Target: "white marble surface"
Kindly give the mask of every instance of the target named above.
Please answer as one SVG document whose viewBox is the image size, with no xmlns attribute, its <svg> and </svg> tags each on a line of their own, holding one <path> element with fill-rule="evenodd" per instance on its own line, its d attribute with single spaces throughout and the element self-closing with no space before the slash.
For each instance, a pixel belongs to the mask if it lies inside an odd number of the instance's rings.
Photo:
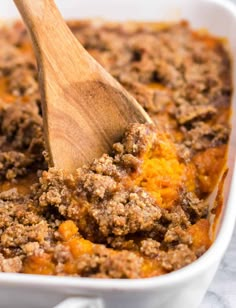
<svg viewBox="0 0 236 308">
<path fill-rule="evenodd" d="M 222 261 L 218 271 L 200 307 L 201 308 L 236 308 L 236 227 L 231 242 L 225 255 Z"/>
</svg>

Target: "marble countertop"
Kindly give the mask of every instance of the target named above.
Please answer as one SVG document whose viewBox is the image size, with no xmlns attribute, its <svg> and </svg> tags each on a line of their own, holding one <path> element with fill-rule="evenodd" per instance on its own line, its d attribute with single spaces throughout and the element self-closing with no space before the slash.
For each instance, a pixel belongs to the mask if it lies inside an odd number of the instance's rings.
<svg viewBox="0 0 236 308">
<path fill-rule="evenodd" d="M 201 308 L 236 308 L 236 227 L 233 235 L 231 242 L 218 270 L 214 279 L 210 286 L 206 295 L 200 307 Z"/>
</svg>

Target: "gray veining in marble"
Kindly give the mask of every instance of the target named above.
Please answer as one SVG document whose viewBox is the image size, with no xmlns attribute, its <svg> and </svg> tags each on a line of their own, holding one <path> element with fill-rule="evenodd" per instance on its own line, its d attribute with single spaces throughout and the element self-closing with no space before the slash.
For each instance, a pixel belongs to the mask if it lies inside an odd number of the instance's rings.
<svg viewBox="0 0 236 308">
<path fill-rule="evenodd" d="M 215 277 L 200 307 L 201 308 L 236 308 L 236 227 L 229 247 L 222 261 Z"/>
</svg>

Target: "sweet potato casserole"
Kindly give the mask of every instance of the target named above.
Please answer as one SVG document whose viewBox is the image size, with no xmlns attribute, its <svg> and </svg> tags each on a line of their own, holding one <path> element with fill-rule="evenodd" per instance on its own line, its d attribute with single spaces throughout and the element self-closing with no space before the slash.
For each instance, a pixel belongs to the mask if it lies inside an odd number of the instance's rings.
<svg viewBox="0 0 236 308">
<path fill-rule="evenodd" d="M 0 182 L 0 271 L 9 272 L 106 278 L 139 278 L 160 275 L 179 269 L 200 257 L 212 245 L 209 233 L 209 198 L 225 168 L 230 128 L 229 122 L 232 88 L 230 59 L 225 42 L 203 31 L 192 31 L 187 22 L 172 23 L 106 23 L 99 21 L 69 22 L 72 30 L 85 47 L 100 63 L 132 93 L 152 118 L 154 124 L 143 125 L 134 123 L 128 127 L 123 139 L 114 144 L 112 152 L 94 160 L 91 165 L 79 168 L 73 175 L 47 166 L 47 154 L 44 148 L 42 117 L 35 59 L 26 30 L 20 22 L 0 28 Z"/>
</svg>

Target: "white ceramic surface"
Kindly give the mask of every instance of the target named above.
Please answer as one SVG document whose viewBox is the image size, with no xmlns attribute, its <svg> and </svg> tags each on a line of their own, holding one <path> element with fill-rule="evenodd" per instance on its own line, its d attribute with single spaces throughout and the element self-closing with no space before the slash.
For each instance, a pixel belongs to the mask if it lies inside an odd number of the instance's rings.
<svg viewBox="0 0 236 308">
<path fill-rule="evenodd" d="M 230 240 L 232 233 L 236 216 L 236 190 L 231 187 L 236 187 L 236 172 L 234 167 L 235 163 L 235 152 L 230 147 L 229 162 L 231 167 L 226 184 L 232 190 L 225 196 L 226 204 L 222 216 L 221 226 L 216 240 L 210 249 L 199 259 L 190 265 L 176 272 L 159 277 L 133 280 L 99 280 L 86 278 L 54 277 L 46 277 L 33 275 L 9 274 L 0 273 L 0 308 L 49 308 L 54 307 L 61 308 L 104 307 L 108 308 L 129 307 L 141 308 L 145 307 L 150 308 L 197 308 L 201 301 L 217 269 Z M 194 28 L 207 28 L 211 32 L 228 38 L 234 55 L 236 52 L 236 9 L 230 2 L 221 0 L 98 0 L 58 0 L 57 2 L 66 18 L 102 17 L 119 20 L 133 19 L 138 20 L 170 20 L 184 18 L 190 21 Z M 11 0 L 0 1 L 0 18 L 10 18 L 18 16 Z M 236 116 L 234 112 L 233 119 L 234 126 L 231 139 L 236 140 Z M 233 103 L 236 110 L 236 100 L 234 95 Z M 234 62 L 234 73 L 236 73 L 236 66 Z M 234 89 L 236 79 L 234 75 Z"/>
</svg>

